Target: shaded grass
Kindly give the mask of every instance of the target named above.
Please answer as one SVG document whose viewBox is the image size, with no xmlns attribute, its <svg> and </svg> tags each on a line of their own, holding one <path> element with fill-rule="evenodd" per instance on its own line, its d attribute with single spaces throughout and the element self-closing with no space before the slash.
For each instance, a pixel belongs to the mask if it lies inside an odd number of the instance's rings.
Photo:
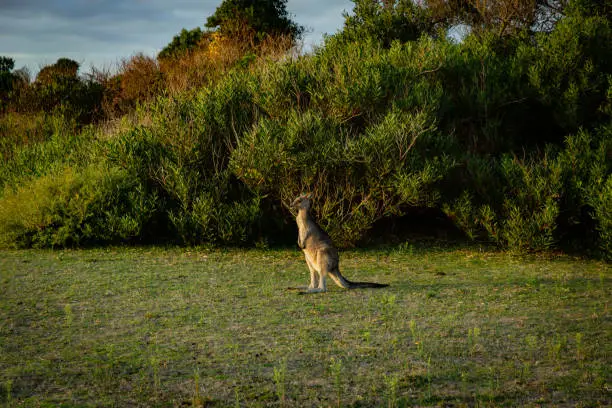
<svg viewBox="0 0 612 408">
<path fill-rule="evenodd" d="M 402 247 L 397 249 L 343 252 L 343 273 L 350 279 L 391 283 L 389 289 L 344 291 L 333 286 L 327 294 L 298 296 L 284 288 L 307 282 L 307 269 L 298 250 L 218 250 L 167 248 L 118 248 L 71 251 L 3 251 L 0 255 L 0 401 L 9 405 L 120 406 L 414 406 L 607 405 L 610 401 L 610 352 L 612 348 L 612 328 L 609 307 L 612 278 L 608 264 L 565 257 L 520 257 L 470 248 L 445 249 Z"/>
</svg>

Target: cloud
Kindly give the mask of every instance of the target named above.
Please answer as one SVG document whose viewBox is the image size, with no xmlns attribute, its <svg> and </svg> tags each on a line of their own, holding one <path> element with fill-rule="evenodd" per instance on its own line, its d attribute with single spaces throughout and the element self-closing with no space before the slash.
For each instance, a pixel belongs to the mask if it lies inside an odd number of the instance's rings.
<svg viewBox="0 0 612 408">
<path fill-rule="evenodd" d="M 36 71 L 42 65 L 52 63 L 59 57 L 71 58 L 85 65 L 110 65 L 124 57 L 140 52 L 154 54 L 169 42 L 173 36 L 184 27 L 194 27 L 202 24 L 207 13 L 213 13 L 215 6 L 212 2 L 183 0 L 176 1 L 124 0 L 103 1 L 99 0 L 64 0 L 58 1 L 36 0 L 3 0 L 0 6 L 0 55 L 15 56 L 17 66 L 27 65 L 32 70 Z"/>
<path fill-rule="evenodd" d="M 110 67 L 122 59 L 139 52 L 154 56 L 183 28 L 191 29 L 204 24 L 207 16 L 212 15 L 222 0 L 54 0 L 0 0 L 0 55 L 6 55 L 16 59 L 16 67 L 28 66 L 30 70 L 35 72 L 44 65 L 51 64 L 61 57 L 73 58 L 83 66 Z M 312 30 L 305 35 L 306 49 L 319 42 L 324 32 L 333 33 L 343 25 L 342 11 L 352 9 L 353 3 L 348 0 L 288 0 L 287 8 L 294 21 Z"/>
</svg>

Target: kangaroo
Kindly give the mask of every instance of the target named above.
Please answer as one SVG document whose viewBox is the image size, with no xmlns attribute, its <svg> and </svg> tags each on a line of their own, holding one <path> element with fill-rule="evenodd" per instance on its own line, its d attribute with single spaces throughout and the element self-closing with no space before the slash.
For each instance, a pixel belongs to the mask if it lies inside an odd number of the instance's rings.
<svg viewBox="0 0 612 408">
<path fill-rule="evenodd" d="M 289 289 L 293 289 L 306 290 L 301 293 L 318 293 L 326 291 L 326 277 L 329 275 L 337 285 L 345 289 L 366 288 L 380 288 L 389 286 L 385 284 L 366 282 L 352 282 L 347 279 L 340 273 L 339 266 L 339 255 L 330 238 L 314 220 L 310 213 L 311 203 L 311 195 L 302 195 L 295 199 L 291 206 L 298 211 L 296 218 L 298 229 L 298 245 L 303 250 L 308 267 L 310 271 L 310 284 L 308 287 L 294 288 Z"/>
</svg>

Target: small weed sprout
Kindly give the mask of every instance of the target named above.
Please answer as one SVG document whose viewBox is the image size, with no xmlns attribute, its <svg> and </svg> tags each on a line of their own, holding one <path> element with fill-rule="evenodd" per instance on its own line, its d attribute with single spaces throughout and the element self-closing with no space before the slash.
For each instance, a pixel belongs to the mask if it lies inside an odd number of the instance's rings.
<svg viewBox="0 0 612 408">
<path fill-rule="evenodd" d="M 538 339 L 537 336 L 531 335 L 527 335 L 525 338 L 525 343 L 527 347 L 527 351 L 528 351 L 532 360 L 535 360 L 537 356 Z"/>
<path fill-rule="evenodd" d="M 396 375 L 388 375 L 390 376 L 385 375 L 385 383 L 387 387 L 387 408 L 394 408 L 398 407 L 398 398 L 397 393 L 398 395 L 399 377 Z"/>
<path fill-rule="evenodd" d="M 405 254 L 409 256 L 413 256 L 414 252 L 414 246 L 408 242 L 402 242 L 397 248 L 397 253 L 400 254 Z"/>
<path fill-rule="evenodd" d="M 491 366 L 490 368 L 489 366 L 489 398 L 491 403 L 493 403 L 493 400 L 499 389 L 499 374 L 495 368 Z"/>
<path fill-rule="evenodd" d="M 286 402 L 286 383 L 287 361 L 284 357 L 280 362 L 278 367 L 274 367 L 273 376 L 274 381 L 276 394 L 280 402 L 281 406 L 285 406 Z"/>
<path fill-rule="evenodd" d="M 480 338 L 481 332 L 480 328 L 476 327 L 468 329 L 468 343 L 470 351 L 470 355 L 472 355 L 472 356 L 481 350 L 482 346 L 480 343 Z"/>
<path fill-rule="evenodd" d="M 399 349 L 399 344 L 400 340 L 398 336 L 394 336 L 390 341 L 390 344 L 392 349 L 394 353 L 397 353 Z"/>
<path fill-rule="evenodd" d="M 66 304 L 64 307 L 64 312 L 65 326 L 69 328 L 71 327 L 74 319 L 72 308 L 71 304 Z"/>
<path fill-rule="evenodd" d="M 559 358 L 561 347 L 561 343 L 557 341 L 549 341 L 548 345 L 549 347 L 548 353 L 549 359 L 553 361 L 557 361 Z"/>
<path fill-rule="evenodd" d="M 155 356 L 151 356 L 149 360 L 150 367 L 152 372 L 154 390 L 156 394 L 160 394 L 159 393 L 161 389 L 160 368 L 160 360 Z"/>
<path fill-rule="evenodd" d="M 548 355 L 549 359 L 553 362 L 559 363 L 561 352 L 567 339 L 559 335 L 555 335 L 554 339 L 551 339 L 547 341 L 548 347 Z"/>
<path fill-rule="evenodd" d="M 386 318 L 391 319 L 393 318 L 396 309 L 397 303 L 397 296 L 394 294 L 384 294 L 381 299 L 381 304 L 383 312 Z"/>
<path fill-rule="evenodd" d="M 576 345 L 576 358 L 579 363 L 580 368 L 583 368 L 584 365 L 585 353 L 584 347 L 583 340 L 584 335 L 581 333 L 576 333 L 575 337 Z"/>
<path fill-rule="evenodd" d="M 114 364 L 114 346 L 115 345 L 111 344 L 105 347 L 105 354 L 96 353 L 96 366 L 94 370 L 94 374 L 98 380 L 108 388 L 112 387 L 113 382 Z"/>
<path fill-rule="evenodd" d="M 413 342 L 416 345 L 418 354 L 421 356 L 425 355 L 424 354 L 424 342 L 420 332 L 417 327 L 417 325 L 415 321 L 414 320 L 410 320 L 409 325 Z"/>
<path fill-rule="evenodd" d="M 531 363 L 526 361 L 522 363 L 521 368 L 519 374 L 519 379 L 522 383 L 526 383 L 529 379 L 531 375 Z"/>
<path fill-rule="evenodd" d="M 12 389 L 13 381 L 10 379 L 5 382 L 6 394 L 6 402 L 8 407 L 12 406 Z"/>
<path fill-rule="evenodd" d="M 342 373 L 343 367 L 342 360 L 332 357 L 330 360 L 330 371 L 333 378 L 334 384 L 336 389 L 337 405 L 339 407 L 341 406 L 342 384 Z"/>
<path fill-rule="evenodd" d="M 234 405 L 236 408 L 240 408 L 240 396 L 239 391 L 237 386 L 235 389 L 235 401 Z"/>
<path fill-rule="evenodd" d="M 467 371 L 461 371 L 460 374 L 461 382 L 461 386 L 463 394 L 467 397 L 468 395 L 468 375 Z"/>
<path fill-rule="evenodd" d="M 192 406 L 195 407 L 199 407 L 203 406 L 203 402 L 200 393 L 200 374 L 199 369 L 195 369 L 193 377 L 194 377 L 194 393 L 192 402 Z"/>
<path fill-rule="evenodd" d="M 431 400 L 433 394 L 432 393 L 432 372 L 431 359 L 431 355 L 427 355 L 427 363 L 426 367 L 427 371 L 426 370 L 427 382 L 427 400 Z"/>
</svg>

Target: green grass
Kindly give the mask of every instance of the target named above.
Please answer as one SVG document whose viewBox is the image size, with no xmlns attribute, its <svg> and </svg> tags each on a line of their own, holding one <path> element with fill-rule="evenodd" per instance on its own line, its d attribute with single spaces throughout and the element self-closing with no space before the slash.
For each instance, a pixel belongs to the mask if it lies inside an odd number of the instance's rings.
<svg viewBox="0 0 612 408">
<path fill-rule="evenodd" d="M 342 254 L 343 273 L 350 279 L 391 283 L 389 289 L 344 291 L 334 286 L 325 294 L 299 296 L 284 288 L 308 283 L 307 268 L 298 250 L 216 250 L 171 248 L 120 248 L 65 251 L 4 251 L 0 253 L 0 402 L 10 406 L 383 406 L 603 406 L 611 403 L 612 321 L 609 309 L 612 292 L 612 276 L 608 264 L 562 256 L 522 257 L 470 248 L 439 249 L 404 247 L 388 250 L 349 251 Z"/>
</svg>

